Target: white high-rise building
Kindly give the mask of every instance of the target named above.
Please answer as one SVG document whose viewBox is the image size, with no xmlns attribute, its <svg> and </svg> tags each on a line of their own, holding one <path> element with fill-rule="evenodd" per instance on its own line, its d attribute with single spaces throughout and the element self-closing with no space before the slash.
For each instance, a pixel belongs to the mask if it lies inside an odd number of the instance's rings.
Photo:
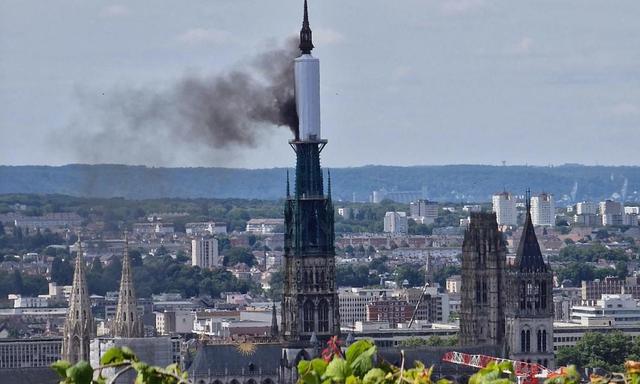
<svg viewBox="0 0 640 384">
<path fill-rule="evenodd" d="M 497 221 L 498 225 L 502 225 L 513 226 L 517 225 L 517 218 L 516 201 L 515 196 L 508 192 L 505 191 L 500 193 L 494 194 L 492 198 L 493 210 L 496 214 Z"/>
<path fill-rule="evenodd" d="M 198 266 L 202 268 L 212 268 L 222 266 L 222 259 L 219 255 L 218 248 L 218 239 L 211 237 L 200 237 L 192 240 L 192 266 Z"/>
<path fill-rule="evenodd" d="M 386 212 L 384 219 L 384 232 L 396 234 L 406 234 L 408 231 L 408 220 L 406 212 Z"/>
<path fill-rule="evenodd" d="M 603 226 L 619 225 L 623 225 L 623 217 L 624 213 L 623 206 L 620 202 L 616 202 L 611 200 L 607 200 L 599 203 L 599 212 L 601 216 Z"/>
<path fill-rule="evenodd" d="M 578 202 L 576 205 L 576 214 L 579 215 L 596 215 L 598 211 L 598 204 L 595 202 L 582 201 L 584 202 Z"/>
<path fill-rule="evenodd" d="M 555 226 L 555 204 L 553 195 L 544 192 L 531 198 L 531 206 L 532 222 L 534 226 Z"/>
</svg>

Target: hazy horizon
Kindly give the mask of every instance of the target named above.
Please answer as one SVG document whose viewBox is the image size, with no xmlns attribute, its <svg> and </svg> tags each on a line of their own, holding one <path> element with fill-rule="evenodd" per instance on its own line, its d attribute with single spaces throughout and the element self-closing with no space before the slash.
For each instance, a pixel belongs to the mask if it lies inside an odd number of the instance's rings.
<svg viewBox="0 0 640 384">
<path fill-rule="evenodd" d="M 330 141 L 322 156 L 323 166 L 337 168 L 378 164 L 392 166 L 467 165 L 563 165 L 639 166 L 637 149 L 640 138 L 640 25 L 634 17 L 640 10 L 640 3 L 628 0 L 612 4 L 589 0 L 522 2 L 479 0 L 407 0 L 390 6 L 387 1 L 308 0 L 316 55 L 321 60 L 321 98 L 323 136 Z M 0 165 L 62 165 L 72 163 L 117 163 L 173 167 L 217 167 L 259 169 L 294 166 L 294 155 L 287 143 L 291 137 L 287 128 L 263 126 L 249 142 L 219 147 L 196 137 L 174 137 L 159 127 L 142 135 L 131 134 L 109 111 L 152 100 L 184 77 L 212 76 L 245 67 L 257 53 L 279 46 L 300 29 L 302 1 L 193 1 L 186 4 L 163 1 L 138 0 L 118 3 L 80 2 L 71 0 L 18 2 L 0 0 Z M 130 96 L 129 101 L 118 100 L 121 93 Z M 106 111 L 110 116 L 95 116 Z"/>
</svg>

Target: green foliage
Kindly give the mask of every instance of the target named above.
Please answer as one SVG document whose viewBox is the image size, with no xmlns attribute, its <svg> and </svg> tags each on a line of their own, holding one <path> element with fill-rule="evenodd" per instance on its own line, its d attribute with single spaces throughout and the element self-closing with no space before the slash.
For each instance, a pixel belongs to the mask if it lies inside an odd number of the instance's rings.
<svg viewBox="0 0 640 384">
<path fill-rule="evenodd" d="M 610 371 L 622 371 L 625 360 L 629 358 L 637 359 L 640 354 L 640 342 L 633 342 L 630 336 L 626 336 L 620 331 L 606 333 L 586 333 L 580 341 L 578 341 L 574 347 L 561 347 L 557 353 L 557 364 L 562 365 L 574 364 L 581 368 L 600 368 Z"/>
<path fill-rule="evenodd" d="M 338 286 L 364 287 L 368 286 L 379 285 L 379 277 L 375 274 L 370 274 L 370 267 L 365 264 L 341 264 L 336 267 L 336 277 Z"/>
<path fill-rule="evenodd" d="M 495 362 L 489 362 L 489 364 L 470 377 L 469 384 L 502 384 L 515 383 L 516 380 L 512 363 L 509 361 L 503 361 L 499 363 Z"/>
<path fill-rule="evenodd" d="M 622 249 L 610 249 L 599 243 L 596 243 L 588 246 L 572 244 L 565 247 L 560 250 L 558 257 L 554 258 L 555 261 L 570 261 L 582 263 L 585 262 L 595 262 L 600 259 L 604 259 L 610 261 L 624 261 L 628 260 L 628 257 Z"/>
<path fill-rule="evenodd" d="M 323 352 L 324 359 L 314 359 L 310 361 L 302 361 L 298 364 L 299 384 L 396 384 L 400 383 L 407 384 L 431 384 L 432 368 L 426 368 L 421 362 L 416 362 L 413 368 L 405 369 L 404 362 L 400 368 L 383 361 L 374 364 L 374 359 L 376 355 L 376 346 L 369 340 L 358 340 L 346 349 L 344 356 L 329 343 L 329 349 L 335 350 L 332 354 Z M 438 383 L 444 384 L 448 381 L 443 380 Z"/>
<path fill-rule="evenodd" d="M 404 347 L 433 346 L 456 346 L 458 343 L 458 338 L 454 336 L 452 337 L 448 337 L 432 336 L 428 338 L 412 337 L 402 341 L 401 345 Z"/>
<path fill-rule="evenodd" d="M 220 293 L 227 291 L 236 291 L 244 293 L 251 291 L 258 291 L 259 287 L 254 282 L 247 280 L 239 280 L 230 272 L 222 268 L 210 270 L 184 264 L 168 255 L 163 256 L 147 257 L 141 261 L 141 265 L 133 266 L 134 280 L 138 297 L 149 297 L 153 294 L 165 292 L 179 292 L 185 297 L 205 295 L 213 297 L 219 297 Z M 87 274 L 89 289 L 92 294 L 104 295 L 108 291 L 117 290 L 121 273 L 121 258 L 113 257 L 105 267 L 91 267 Z"/>
<path fill-rule="evenodd" d="M 60 384 L 106 384 L 108 379 L 103 376 L 103 369 L 110 368 L 116 369 L 114 375 L 109 378 L 109 383 L 114 382 L 116 378 L 128 371 L 132 370 L 136 372 L 135 384 L 189 384 L 186 372 L 182 372 L 177 364 L 172 364 L 164 368 L 150 365 L 140 361 L 130 349 L 126 347 L 113 347 L 105 352 L 101 359 L 100 366 L 95 368 L 85 361 L 81 361 L 72 366 L 68 361 L 60 360 L 52 364 L 51 368 L 60 376 Z"/>
<path fill-rule="evenodd" d="M 223 262 L 225 266 L 234 266 L 238 264 L 243 263 L 250 267 L 256 265 L 256 260 L 252 253 L 250 249 L 243 247 L 232 247 L 225 253 Z"/>
<path fill-rule="evenodd" d="M 409 286 L 411 287 L 424 285 L 424 275 L 422 271 L 420 265 L 412 264 L 407 265 L 399 265 L 394 272 L 394 279 L 396 283 L 400 286 L 404 285 L 405 280 L 407 281 Z"/>
</svg>

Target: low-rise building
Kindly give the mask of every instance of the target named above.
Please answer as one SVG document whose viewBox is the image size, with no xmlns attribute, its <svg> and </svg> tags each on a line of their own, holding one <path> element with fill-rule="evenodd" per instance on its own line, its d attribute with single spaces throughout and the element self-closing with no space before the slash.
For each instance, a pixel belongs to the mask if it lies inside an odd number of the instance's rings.
<svg viewBox="0 0 640 384">
<path fill-rule="evenodd" d="M 49 368 L 53 363 L 62 358 L 61 354 L 62 342 L 62 337 L 37 337 L 39 338 L 16 339 L 0 339 L 0 370 L 4 369 L 27 368 Z"/>
<path fill-rule="evenodd" d="M 247 222 L 246 227 L 246 231 L 255 234 L 259 234 L 263 235 L 277 232 L 283 230 L 284 226 L 284 219 L 274 218 L 267 218 L 265 219 L 251 219 Z"/>
<path fill-rule="evenodd" d="M 571 310 L 571 318 L 572 322 L 588 325 L 593 324 L 599 325 L 634 324 L 640 323 L 640 307 L 635 299 L 630 294 L 604 294 L 596 304 L 591 306 L 573 306 Z"/>
</svg>

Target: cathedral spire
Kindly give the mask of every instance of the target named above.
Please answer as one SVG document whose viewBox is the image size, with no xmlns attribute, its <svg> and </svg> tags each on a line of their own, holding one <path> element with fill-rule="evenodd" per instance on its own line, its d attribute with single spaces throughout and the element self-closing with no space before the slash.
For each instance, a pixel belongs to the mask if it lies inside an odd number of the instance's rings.
<svg viewBox="0 0 640 384">
<path fill-rule="evenodd" d="M 93 317 L 91 311 L 89 295 L 86 278 L 84 256 L 81 243 L 80 234 L 78 234 L 77 250 L 72 289 L 69 301 L 69 308 L 64 326 L 62 352 L 62 357 L 73 364 L 82 360 L 89 361 L 89 348 L 90 340 L 94 335 L 94 326 Z"/>
<path fill-rule="evenodd" d="M 114 325 L 112 330 L 113 336 L 127 338 L 144 337 L 144 332 L 143 325 L 137 310 L 137 302 L 135 292 L 128 245 L 127 233 L 125 231 L 124 238 L 125 243 L 122 264 L 122 272 L 119 295 L 115 320 Z"/>
<path fill-rule="evenodd" d="M 519 245 L 518 246 L 516 254 L 515 266 L 522 272 L 543 272 L 547 271 L 547 266 L 544 261 L 534 228 L 531 215 L 530 190 L 527 188 L 526 197 L 526 217 Z"/>
<path fill-rule="evenodd" d="M 304 14 L 302 28 L 300 32 L 300 42 L 299 47 L 302 54 L 310 54 L 314 46 L 312 42 L 312 32 L 310 28 L 308 17 L 308 13 L 307 0 L 304 0 Z"/>
</svg>

